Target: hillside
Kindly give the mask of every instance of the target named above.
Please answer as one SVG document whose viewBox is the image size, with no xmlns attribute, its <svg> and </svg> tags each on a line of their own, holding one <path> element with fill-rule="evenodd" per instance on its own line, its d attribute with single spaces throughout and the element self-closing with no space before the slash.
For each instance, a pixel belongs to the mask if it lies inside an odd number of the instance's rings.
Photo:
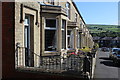
<svg viewBox="0 0 120 80">
<path fill-rule="evenodd" d="M 120 36 L 120 26 L 114 25 L 93 25 L 95 24 L 91 25 L 93 24 L 88 24 L 87 26 L 93 36 L 106 37 L 104 36 L 113 37 Z"/>
</svg>

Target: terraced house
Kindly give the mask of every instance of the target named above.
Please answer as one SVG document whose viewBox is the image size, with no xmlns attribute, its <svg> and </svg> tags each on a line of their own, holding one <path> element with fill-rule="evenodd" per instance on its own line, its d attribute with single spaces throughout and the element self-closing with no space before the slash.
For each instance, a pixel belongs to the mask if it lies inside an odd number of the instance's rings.
<svg viewBox="0 0 120 80">
<path fill-rule="evenodd" d="M 37 78 L 55 78 L 50 76 L 53 72 L 55 74 L 51 76 L 54 76 L 58 78 L 62 78 L 56 74 L 58 74 L 59 73 L 62 77 L 66 74 L 71 73 L 67 71 L 70 71 L 74 73 L 76 72 L 74 71 L 80 72 L 75 74 L 79 75 L 82 70 L 81 66 L 82 58 L 74 58 L 74 61 L 76 61 L 76 64 L 72 63 L 72 59 L 68 59 L 69 54 L 73 53 L 76 55 L 78 54 L 79 50 L 80 49 L 85 46 L 90 47 L 92 48 L 94 44 L 91 34 L 90 35 L 88 28 L 87 30 L 86 24 L 77 8 L 75 4 L 72 0 L 63 0 L 65 1 L 57 0 L 59 1 L 53 0 L 46 0 L 40 1 L 42 0 L 36 0 L 38 1 L 28 2 L 18 2 L 20 1 L 14 2 L 2 2 L 2 22 L 3 30 L 2 34 L 3 36 L 2 38 L 3 46 L 2 58 L 3 62 L 2 71 L 3 69 L 2 77 L 5 78 L 32 78 L 30 77 Z"/>
</svg>

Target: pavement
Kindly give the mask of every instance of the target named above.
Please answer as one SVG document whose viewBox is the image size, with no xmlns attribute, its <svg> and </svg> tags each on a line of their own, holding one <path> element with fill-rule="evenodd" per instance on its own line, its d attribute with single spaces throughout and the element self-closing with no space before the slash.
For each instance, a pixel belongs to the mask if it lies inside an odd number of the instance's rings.
<svg viewBox="0 0 120 80">
<path fill-rule="evenodd" d="M 109 80 L 107 79 L 112 80 L 120 80 L 120 75 L 119 77 L 120 73 L 120 66 L 115 66 L 112 60 L 110 60 L 108 56 L 109 54 L 109 52 L 103 52 L 99 50 L 96 56 L 96 61 L 95 60 L 93 61 L 97 63 L 94 63 L 95 67 L 94 65 L 94 70 L 96 71 L 93 72 L 94 76 L 93 75 L 94 80 L 99 80 L 97 79 L 104 80 L 102 79 Z"/>
</svg>

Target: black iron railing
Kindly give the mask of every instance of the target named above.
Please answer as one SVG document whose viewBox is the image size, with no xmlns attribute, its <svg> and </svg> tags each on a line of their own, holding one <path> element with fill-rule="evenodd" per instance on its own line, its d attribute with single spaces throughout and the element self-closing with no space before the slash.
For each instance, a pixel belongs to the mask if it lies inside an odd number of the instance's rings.
<svg viewBox="0 0 120 80">
<path fill-rule="evenodd" d="M 28 49 L 29 51 L 26 52 L 26 48 L 22 47 L 19 47 L 19 45 L 16 49 L 16 65 L 17 69 L 21 68 L 21 65 L 23 69 L 27 68 L 28 70 L 29 66 L 31 68 L 32 66 L 32 69 L 29 70 L 33 70 L 41 72 L 56 73 L 60 73 L 61 75 L 68 74 L 66 75 L 70 74 L 73 75 L 77 76 L 76 75 L 80 77 L 80 76 L 87 77 L 88 75 L 85 74 L 88 73 L 89 73 L 89 76 L 93 76 L 92 75 L 92 56 L 82 55 L 84 54 L 79 55 L 75 54 L 74 55 L 75 51 L 67 52 L 68 56 L 67 54 L 67 57 L 55 55 L 53 56 L 40 56 L 40 54 L 37 54 Z M 28 53 L 27 52 L 31 53 L 26 56 L 28 57 L 24 57 L 27 55 L 24 55 Z M 25 59 L 26 58 L 28 59 Z M 25 62 L 26 61 L 28 62 Z"/>
</svg>

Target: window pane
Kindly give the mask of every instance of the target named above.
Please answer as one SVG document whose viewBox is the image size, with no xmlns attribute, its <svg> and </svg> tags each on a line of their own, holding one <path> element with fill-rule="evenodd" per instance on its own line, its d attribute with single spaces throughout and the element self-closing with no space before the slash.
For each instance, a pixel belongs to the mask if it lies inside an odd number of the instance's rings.
<svg viewBox="0 0 120 80">
<path fill-rule="evenodd" d="M 62 49 L 65 49 L 66 43 L 65 43 L 66 41 L 65 36 L 66 38 L 65 34 L 66 36 L 65 32 L 66 22 L 65 20 L 62 20 Z"/>
<path fill-rule="evenodd" d="M 54 4 L 54 0 L 51 0 L 51 4 L 55 5 Z"/>
<path fill-rule="evenodd" d="M 62 29 L 65 29 L 66 23 L 66 21 L 64 20 L 62 20 Z"/>
<path fill-rule="evenodd" d="M 25 25 L 29 25 L 29 17 L 27 16 L 25 16 L 25 20 L 24 23 Z"/>
<path fill-rule="evenodd" d="M 65 40 L 65 30 L 62 30 L 62 49 L 65 49 L 65 43 L 66 45 Z"/>
<path fill-rule="evenodd" d="M 54 30 L 45 30 L 45 50 L 48 51 L 55 51 L 56 49 L 56 31 Z"/>
<path fill-rule="evenodd" d="M 77 40 L 78 44 L 77 42 L 77 48 L 80 48 L 81 40 L 80 41 L 81 37 L 81 36 L 79 32 L 78 32 L 77 36 L 78 34 L 77 38 L 78 42 Z"/>
<path fill-rule="evenodd" d="M 67 14 L 68 18 L 70 18 L 70 3 L 67 2 L 66 4 Z"/>
<path fill-rule="evenodd" d="M 70 8 L 70 3 L 67 2 L 66 4 L 66 8 Z"/>
<path fill-rule="evenodd" d="M 67 35 L 70 35 L 71 33 L 71 31 L 69 29 L 67 32 Z"/>
<path fill-rule="evenodd" d="M 24 43 L 25 41 L 24 45 L 25 43 L 25 48 L 29 47 L 28 46 L 27 42 L 28 44 L 28 27 L 25 26 L 24 35 Z"/>
<path fill-rule="evenodd" d="M 68 42 L 67 40 L 68 44 L 67 46 L 69 47 L 67 48 L 73 48 L 74 42 L 73 44 L 74 39 L 73 34 L 71 30 L 68 30 L 67 33 Z"/>
<path fill-rule="evenodd" d="M 50 27 L 55 28 L 56 26 L 56 20 L 54 19 L 46 19 L 46 27 Z"/>
<path fill-rule="evenodd" d="M 77 22 L 77 13 L 75 13 L 75 22 Z"/>
<path fill-rule="evenodd" d="M 74 35 L 72 31 L 71 33 L 71 37 L 69 38 L 71 38 L 70 42 L 71 48 L 74 48 Z"/>
</svg>

